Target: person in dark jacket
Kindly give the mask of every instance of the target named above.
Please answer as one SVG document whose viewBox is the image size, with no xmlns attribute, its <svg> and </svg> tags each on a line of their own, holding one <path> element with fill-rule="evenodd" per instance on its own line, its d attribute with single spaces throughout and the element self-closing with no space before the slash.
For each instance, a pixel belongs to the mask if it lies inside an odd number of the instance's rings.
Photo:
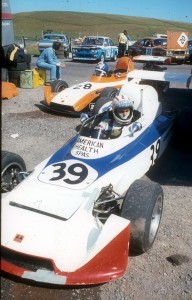
<svg viewBox="0 0 192 300">
<path fill-rule="evenodd" d="M 61 79 L 62 73 L 62 67 L 65 67 L 65 64 L 62 64 L 57 58 L 56 54 L 56 50 L 57 50 L 60 48 L 61 44 L 60 42 L 54 41 L 52 47 L 46 48 L 41 54 L 38 59 L 36 63 L 36 66 L 40 69 L 46 70 L 50 70 L 50 80 L 52 81 Z"/>
</svg>

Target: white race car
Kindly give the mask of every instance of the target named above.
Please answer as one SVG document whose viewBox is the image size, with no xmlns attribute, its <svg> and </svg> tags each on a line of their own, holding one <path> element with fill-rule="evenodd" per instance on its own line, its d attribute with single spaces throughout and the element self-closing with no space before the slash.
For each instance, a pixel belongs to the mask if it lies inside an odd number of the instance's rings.
<svg viewBox="0 0 192 300">
<path fill-rule="evenodd" d="M 114 135 L 111 127 L 106 130 L 99 126 L 100 122 L 112 118 L 110 108 L 83 121 L 80 131 L 58 151 L 38 165 L 31 173 L 25 173 L 24 180 L 20 180 L 25 168 L 23 160 L 18 156 L 12 157 L 10 153 L 4 152 L 2 159 L 3 170 L 2 175 L 2 188 L 7 192 L 2 194 L 2 214 L 1 251 L 2 257 L 1 266 L 2 270 L 23 278 L 46 283 L 69 285 L 79 285 L 96 284 L 117 279 L 125 273 L 127 265 L 129 253 L 140 254 L 146 252 L 152 245 L 155 240 L 160 223 L 163 207 L 163 191 L 159 184 L 142 178 L 145 173 L 154 165 L 166 148 L 171 138 L 175 115 L 163 112 L 156 90 L 151 85 L 141 84 L 132 80 L 119 90 L 128 96 L 133 101 L 134 111 L 134 118 L 131 124 L 124 126 L 118 134 Z M 12 187 L 21 181 L 13 190 Z"/>
</svg>

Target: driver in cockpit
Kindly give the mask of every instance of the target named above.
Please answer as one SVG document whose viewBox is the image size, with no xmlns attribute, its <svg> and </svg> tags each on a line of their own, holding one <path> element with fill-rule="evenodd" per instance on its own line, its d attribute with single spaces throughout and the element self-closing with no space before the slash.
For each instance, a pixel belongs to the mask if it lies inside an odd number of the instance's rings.
<svg viewBox="0 0 192 300">
<path fill-rule="evenodd" d="M 116 138 L 121 135 L 123 127 L 128 125 L 132 122 L 133 116 L 133 102 L 129 99 L 127 99 L 122 95 L 118 96 L 116 96 L 112 102 L 111 109 L 112 107 L 112 109 L 108 111 L 108 115 L 107 116 L 105 115 L 103 119 L 98 125 L 96 125 L 97 129 L 101 127 L 104 132 L 103 135 L 107 134 L 106 135 L 106 138 Z"/>
</svg>

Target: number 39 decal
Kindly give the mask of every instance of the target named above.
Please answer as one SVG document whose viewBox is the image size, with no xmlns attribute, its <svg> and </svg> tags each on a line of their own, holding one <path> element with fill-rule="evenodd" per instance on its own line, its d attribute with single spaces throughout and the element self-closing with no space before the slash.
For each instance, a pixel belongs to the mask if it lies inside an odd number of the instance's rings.
<svg viewBox="0 0 192 300">
<path fill-rule="evenodd" d="M 151 158 L 152 164 L 153 165 L 154 165 L 159 156 L 160 146 L 160 139 L 158 139 L 156 143 L 151 146 L 152 154 L 150 158 Z"/>
<path fill-rule="evenodd" d="M 93 168 L 86 164 L 75 160 L 66 160 L 49 165 L 42 171 L 38 178 L 42 182 L 61 186 L 76 189 L 81 189 L 85 188 L 90 184 L 96 179 L 98 175 L 97 171 L 93 169 Z"/>
</svg>

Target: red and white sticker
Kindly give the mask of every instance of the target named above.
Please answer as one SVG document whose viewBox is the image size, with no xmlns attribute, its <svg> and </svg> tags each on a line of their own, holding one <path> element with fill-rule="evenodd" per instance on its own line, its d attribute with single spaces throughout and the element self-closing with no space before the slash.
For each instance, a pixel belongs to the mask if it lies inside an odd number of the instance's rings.
<svg viewBox="0 0 192 300">
<path fill-rule="evenodd" d="M 20 243 L 23 241 L 24 237 L 24 236 L 20 234 L 16 234 L 15 238 L 14 236 L 14 241 Z"/>
</svg>

